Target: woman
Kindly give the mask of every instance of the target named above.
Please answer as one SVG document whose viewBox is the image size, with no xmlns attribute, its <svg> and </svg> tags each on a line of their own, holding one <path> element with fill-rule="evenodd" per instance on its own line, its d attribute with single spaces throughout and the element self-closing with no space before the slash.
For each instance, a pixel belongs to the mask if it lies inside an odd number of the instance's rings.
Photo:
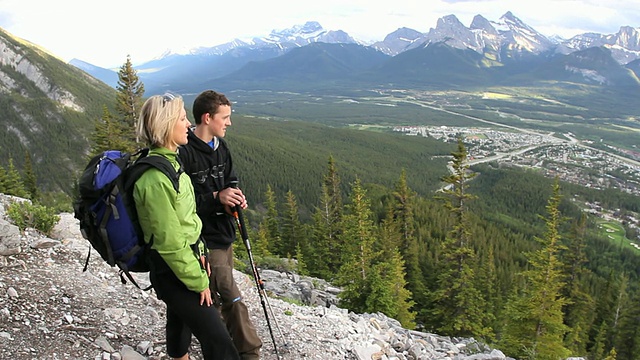
<svg viewBox="0 0 640 360">
<path fill-rule="evenodd" d="M 145 236 L 145 242 L 150 244 L 150 279 L 159 299 L 165 302 L 167 308 L 166 339 L 168 355 L 175 359 L 187 360 L 192 334 L 200 341 L 204 360 L 237 360 L 239 356 L 216 308 L 212 306 L 207 268 L 204 261 L 205 248 L 199 239 L 202 223 L 197 215 L 193 188 L 189 177 L 179 170 L 179 193 L 175 190 L 169 178 L 157 169 L 153 168 L 146 171 L 134 185 L 133 193 L 140 224 Z M 152 96 L 143 104 L 137 126 L 137 136 L 150 146 L 149 156 L 164 156 L 178 171 L 180 167 L 177 155 L 177 146 L 187 144 L 187 134 L 190 123 L 187 118 L 183 100 L 180 96 L 166 94 L 162 96 Z"/>
</svg>

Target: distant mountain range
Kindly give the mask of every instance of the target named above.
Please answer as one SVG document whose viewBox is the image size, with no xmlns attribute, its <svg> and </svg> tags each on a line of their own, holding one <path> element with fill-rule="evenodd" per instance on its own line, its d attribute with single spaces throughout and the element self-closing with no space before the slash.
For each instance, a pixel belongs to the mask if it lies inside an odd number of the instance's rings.
<svg viewBox="0 0 640 360">
<path fill-rule="evenodd" d="M 410 97 L 412 91 L 434 90 L 447 103 L 466 106 L 465 100 L 456 100 L 457 93 L 467 92 L 471 97 L 485 92 L 526 93 L 529 98 L 545 99 L 543 108 L 513 99 L 538 119 L 537 111 L 548 115 L 548 103 L 554 102 L 555 111 L 575 116 L 575 122 L 612 121 L 637 123 L 638 113 L 635 103 L 640 94 L 640 69 L 638 29 L 624 26 L 614 35 L 584 34 L 568 40 L 549 39 L 523 23 L 508 12 L 496 23 L 477 15 L 468 29 L 452 15 L 441 18 L 434 29 L 425 34 L 406 28 L 398 29 L 379 42 L 364 44 L 342 31 L 329 31 L 312 22 L 248 41 L 239 40 L 209 48 L 194 49 L 188 54 L 171 53 L 136 67 L 145 87 L 147 96 L 170 90 L 184 95 L 186 103 L 191 103 L 190 96 L 210 87 L 225 92 L 259 90 L 265 104 L 272 104 L 270 96 L 279 96 L 278 101 L 286 104 L 290 93 L 311 94 L 320 98 L 327 94 L 338 96 L 387 96 L 389 89 Z M 0 146 L 0 165 L 6 168 L 11 158 L 19 169 L 29 152 L 45 188 L 71 190 L 69 175 L 75 173 L 85 164 L 91 133 L 106 108 L 113 114 L 117 72 L 75 60 L 68 64 L 34 44 L 0 30 Z M 287 104 L 266 109 L 270 116 L 297 119 L 306 117 L 322 118 Z M 494 101 L 485 107 L 500 109 L 502 103 Z M 447 90 L 455 90 L 449 99 Z"/>
<path fill-rule="evenodd" d="M 290 89 L 299 85 L 291 83 L 296 80 L 339 81 L 342 87 L 377 86 L 392 81 L 395 86 L 468 86 L 524 83 L 529 84 L 541 81 L 571 81 L 609 87 L 640 88 L 637 71 L 640 57 L 640 37 L 638 28 L 622 26 L 616 34 L 585 33 L 568 39 L 548 38 L 523 22 L 509 11 L 495 22 L 476 14 L 469 28 L 462 24 L 454 14 L 439 18 L 435 27 L 426 33 L 407 28 L 401 28 L 387 35 L 383 40 L 368 45 L 339 30 L 326 30 L 317 22 L 311 22 L 247 41 L 237 39 L 231 42 L 211 47 L 194 48 L 187 54 L 168 53 L 158 59 L 136 66 L 138 73 L 145 85 L 148 94 L 159 93 L 168 89 L 181 92 L 195 92 L 208 87 L 231 89 L 261 88 L 265 86 Z M 114 87 L 118 76 L 115 71 L 101 68 L 74 59 L 70 63 L 108 84 Z"/>
</svg>

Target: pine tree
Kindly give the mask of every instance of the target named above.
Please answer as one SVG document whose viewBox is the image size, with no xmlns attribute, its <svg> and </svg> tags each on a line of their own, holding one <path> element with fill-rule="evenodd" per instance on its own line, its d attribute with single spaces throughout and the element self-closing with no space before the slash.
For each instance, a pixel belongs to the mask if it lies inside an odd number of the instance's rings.
<svg viewBox="0 0 640 360">
<path fill-rule="evenodd" d="M 503 300 L 498 280 L 498 273 L 495 262 L 494 247 L 489 245 L 487 255 L 478 265 L 476 275 L 476 282 L 478 291 L 483 295 L 483 300 L 485 308 L 484 324 L 487 330 L 492 330 L 483 336 L 487 342 L 495 342 L 495 333 L 492 331 L 499 328 L 498 320 L 502 306 Z"/>
<path fill-rule="evenodd" d="M 340 181 L 335 163 L 331 155 L 328 162 L 328 169 L 327 173 L 324 177 L 321 187 L 320 202 L 316 208 L 312 216 L 313 223 L 311 240 L 309 247 L 307 264 L 311 275 L 320 277 L 326 279 L 332 279 L 335 275 L 335 269 L 339 268 L 341 263 L 341 247 L 340 236 L 342 225 L 342 198 L 339 185 Z"/>
<path fill-rule="evenodd" d="M 296 248 L 296 253 L 297 267 L 296 269 L 298 274 L 302 276 L 306 276 L 309 275 L 305 260 L 304 253 L 302 250 L 301 244 L 299 243 Z"/>
<path fill-rule="evenodd" d="M 126 142 L 129 151 L 135 150 L 136 144 L 135 125 L 140 113 L 143 101 L 144 91 L 144 85 L 140 81 L 136 71 L 133 67 L 130 56 L 128 55 L 126 61 L 121 67 L 118 73 L 118 80 L 116 88 L 116 103 L 115 108 L 120 117 L 119 122 L 123 130 L 122 135 Z"/>
<path fill-rule="evenodd" d="M 252 247 L 253 250 L 256 255 L 266 257 L 272 255 L 269 249 L 269 239 L 268 232 L 264 223 L 260 223 L 258 229 L 256 240 Z"/>
<path fill-rule="evenodd" d="M 487 321 L 485 300 L 476 286 L 475 271 L 477 264 L 475 251 L 472 243 L 473 237 L 470 231 L 467 210 L 467 202 L 475 197 L 467 192 L 468 181 L 476 175 L 468 172 L 467 153 L 463 143 L 459 138 L 457 151 L 452 153 L 451 174 L 442 179 L 447 185 L 443 191 L 445 195 L 440 198 L 453 218 L 452 227 L 446 238 L 442 249 L 443 267 L 438 278 L 437 289 L 432 295 L 435 306 L 433 311 L 439 331 L 447 335 L 456 335 L 482 337 L 491 336 L 491 330 L 486 327 Z"/>
<path fill-rule="evenodd" d="M 375 242 L 375 235 L 376 231 L 372 213 L 370 209 L 369 201 L 366 197 L 366 192 L 362 187 L 360 181 L 357 177 L 351 189 L 350 204 L 346 206 L 349 212 L 344 216 L 343 221 L 344 228 L 340 239 L 344 244 L 342 254 L 342 265 L 339 269 L 336 279 L 336 285 L 343 286 L 343 290 L 339 295 L 345 307 L 355 312 L 361 312 L 372 311 L 367 308 L 367 301 L 369 297 L 381 302 L 383 297 L 380 293 L 374 294 L 367 290 L 371 281 L 382 281 L 379 275 L 372 272 L 372 268 L 375 255 L 373 246 Z"/>
<path fill-rule="evenodd" d="M 600 325 L 597 330 L 596 336 L 591 347 L 589 359 L 598 360 L 603 360 L 605 351 L 608 326 L 604 320 Z"/>
<path fill-rule="evenodd" d="M 334 276 L 334 272 L 330 268 L 329 254 L 330 250 L 329 228 L 325 216 L 324 205 L 327 201 L 327 194 L 324 190 L 325 186 L 321 185 L 323 189 L 320 201 L 320 205 L 317 207 L 312 215 L 312 222 L 310 242 L 306 252 L 304 254 L 307 260 L 307 266 L 310 275 L 326 279 L 330 279 Z"/>
<path fill-rule="evenodd" d="M 89 159 L 107 150 L 133 151 L 131 144 L 123 134 L 124 128 L 121 123 L 117 122 L 110 113 L 107 107 L 103 105 L 103 113 L 102 118 L 96 121 L 95 124 L 94 130 L 91 135 L 91 149 Z"/>
<path fill-rule="evenodd" d="M 620 278 L 619 274 L 611 269 L 606 279 L 603 283 L 603 287 L 599 289 L 595 298 L 596 303 L 593 324 L 591 328 L 589 337 L 598 341 L 593 340 L 588 350 L 594 359 L 602 360 L 604 356 L 606 349 L 609 349 L 612 345 L 613 334 L 615 333 L 615 329 L 613 325 L 616 314 L 616 303 L 619 292 Z"/>
<path fill-rule="evenodd" d="M 268 248 L 269 252 L 285 257 L 287 255 L 279 252 L 282 247 L 281 240 L 282 240 L 280 230 L 280 220 L 277 208 L 276 195 L 269 184 L 267 184 L 267 188 L 265 194 L 265 205 L 267 209 L 266 215 L 263 221 L 263 225 L 266 232 L 266 236 L 268 240 L 269 247 Z"/>
<path fill-rule="evenodd" d="M 415 236 L 415 227 L 413 203 L 415 198 L 415 194 L 409 187 L 406 180 L 406 171 L 402 169 L 399 179 L 395 186 L 395 191 L 393 192 L 394 214 L 394 218 L 397 222 L 400 235 L 400 245 L 399 249 L 406 266 L 406 280 L 410 291 L 413 295 L 416 303 L 425 303 L 423 299 L 426 295 L 426 287 L 424 283 L 424 277 L 421 270 L 420 263 L 420 248 L 417 240 Z"/>
<path fill-rule="evenodd" d="M 527 254 L 529 268 L 522 273 L 526 284 L 521 294 L 517 294 L 510 298 L 506 307 L 507 323 L 504 330 L 504 336 L 501 340 L 501 348 L 513 351 L 509 356 L 520 358 L 543 360 L 552 360 L 563 359 L 570 355 L 570 351 L 563 345 L 563 338 L 568 329 L 563 322 L 562 308 L 568 301 L 560 294 L 564 285 L 562 278 L 562 264 L 559 258 L 560 251 L 564 248 L 560 242 L 561 238 L 559 230 L 562 220 L 559 208 L 561 198 L 559 181 L 557 177 L 553 186 L 553 194 L 546 205 L 547 215 L 544 219 L 546 224 L 546 230 L 543 237 L 535 237 L 541 247 L 537 250 Z"/>
<path fill-rule="evenodd" d="M 604 360 L 616 360 L 617 358 L 617 353 L 615 348 L 612 348 L 607 356 Z"/>
<path fill-rule="evenodd" d="M 340 223 L 343 205 L 340 187 L 340 178 L 338 174 L 338 169 L 333 156 L 329 156 L 327 172 L 324 177 L 323 183 L 326 187 L 326 190 L 330 200 L 326 207 L 328 207 L 327 211 L 329 215 L 327 220 L 330 225 L 332 232 L 329 236 L 334 237 L 340 230 Z"/>
<path fill-rule="evenodd" d="M 390 253 L 401 247 L 402 243 L 401 235 L 398 222 L 394 215 L 395 210 L 393 202 L 387 202 L 386 206 L 385 215 L 380 226 L 380 231 L 379 242 L 377 245 L 382 251 Z"/>
<path fill-rule="evenodd" d="M 389 294 L 394 298 L 394 308 L 387 315 L 401 322 L 404 327 L 410 329 L 415 327 L 415 323 L 416 313 L 410 309 L 417 304 L 412 300 L 413 295 L 408 288 L 406 277 L 405 263 L 399 250 L 401 243 L 401 235 L 398 229 L 398 224 L 394 216 L 394 209 L 393 205 L 390 201 L 387 205 L 385 218 L 380 225 L 379 230 L 380 235 L 376 248 L 380 249 L 381 253 L 381 262 L 375 266 L 381 267 L 380 271 L 388 280 L 386 285 L 390 288 Z"/>
<path fill-rule="evenodd" d="M 615 300 L 615 309 L 614 314 L 613 323 L 611 327 L 611 332 L 609 340 L 609 344 L 613 345 L 615 341 L 619 336 L 620 328 L 620 321 L 623 313 L 625 313 L 629 307 L 629 296 L 628 291 L 629 281 L 629 277 L 626 273 L 622 273 L 618 282 L 618 291 Z"/>
<path fill-rule="evenodd" d="M 298 208 L 297 201 L 293 193 L 290 189 L 286 194 L 285 215 L 282 220 L 282 232 L 279 253 L 284 256 L 291 256 L 295 254 L 303 238 L 302 230 L 302 226 L 299 219 Z"/>
<path fill-rule="evenodd" d="M 39 194 L 37 186 L 37 179 L 35 174 L 33 168 L 31 157 L 28 151 L 25 151 L 25 161 L 23 174 L 24 176 L 23 183 L 24 187 L 28 194 L 28 197 L 33 201 L 37 201 L 39 198 Z"/>
<path fill-rule="evenodd" d="M 589 330 L 592 325 L 595 308 L 595 303 L 593 299 L 589 294 L 586 281 L 584 279 L 588 272 L 586 266 L 587 261 L 585 250 L 584 238 L 586 229 L 586 215 L 583 213 L 578 221 L 573 224 L 568 246 L 563 258 L 564 258 L 566 278 L 566 284 L 563 290 L 563 295 L 570 301 L 565 306 L 563 310 L 565 319 L 565 324 L 569 327 L 569 331 L 566 335 L 565 340 L 565 346 L 576 354 L 582 354 L 586 353 L 589 336 Z"/>
<path fill-rule="evenodd" d="M 625 309 L 621 315 L 616 338 L 614 343 L 617 350 L 617 358 L 621 360 L 636 360 L 640 351 L 640 293 L 635 293 L 630 305 Z"/>
<path fill-rule="evenodd" d="M 6 192 L 7 172 L 4 167 L 0 166 L 0 193 L 2 193 L 6 194 Z"/>
<path fill-rule="evenodd" d="M 9 164 L 6 172 L 6 176 L 4 184 L 4 190 L 5 194 L 19 197 L 23 198 L 27 198 L 28 194 L 24 187 L 20 174 L 14 165 L 12 158 L 9 158 Z"/>
<path fill-rule="evenodd" d="M 392 307 L 387 311 L 382 311 L 386 315 L 399 321 L 405 329 L 413 329 L 416 325 L 415 321 L 416 313 L 410 309 L 417 304 L 411 299 L 412 295 L 407 288 L 407 283 L 405 279 L 406 273 L 405 274 L 404 262 L 398 249 L 394 249 L 390 252 L 384 252 L 382 257 L 384 261 L 377 264 L 376 272 L 382 273 L 382 283 L 385 288 L 389 288 L 392 301 Z"/>
<path fill-rule="evenodd" d="M 128 55 L 125 62 L 118 71 L 118 80 L 116 88 L 117 92 L 116 97 L 116 110 L 121 117 L 123 122 L 131 127 L 134 127 L 140 111 L 144 94 L 144 86 L 140 81 L 136 71 L 133 67 L 130 56 Z"/>
<path fill-rule="evenodd" d="M 340 187 L 340 179 L 333 155 L 328 158 L 328 168 L 323 181 L 324 188 L 323 189 L 326 193 L 325 213 L 325 221 L 327 222 L 328 230 L 329 245 L 332 252 L 339 252 L 339 242 L 334 240 L 338 239 L 343 228 L 341 223 L 342 217 L 343 202 Z"/>
</svg>

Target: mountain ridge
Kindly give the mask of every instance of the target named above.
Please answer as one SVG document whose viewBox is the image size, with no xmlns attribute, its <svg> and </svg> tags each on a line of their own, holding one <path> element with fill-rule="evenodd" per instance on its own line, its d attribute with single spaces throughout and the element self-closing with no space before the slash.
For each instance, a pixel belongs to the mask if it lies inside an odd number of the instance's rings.
<svg viewBox="0 0 640 360">
<path fill-rule="evenodd" d="M 554 62 L 553 58 L 565 56 L 594 47 L 605 47 L 621 68 L 640 57 L 640 33 L 637 28 L 622 26 L 617 34 L 581 34 L 566 40 L 550 39 L 522 21 L 509 10 L 496 21 L 491 21 L 479 14 L 474 17 L 469 27 L 461 23 L 455 15 L 448 15 L 438 19 L 436 26 L 425 33 L 404 27 L 389 34 L 381 41 L 374 42 L 369 45 L 350 36 L 343 31 L 326 30 L 317 22 L 311 21 L 282 30 L 274 30 L 265 37 L 244 40 L 236 39 L 230 42 L 210 47 L 199 47 L 184 55 L 172 53 L 163 58 L 155 59 L 135 67 L 144 82 L 149 93 L 160 93 L 167 90 L 190 92 L 222 82 L 230 85 L 233 74 L 239 77 L 230 88 L 242 88 L 241 80 L 251 76 L 251 83 L 259 82 L 274 78 L 273 73 L 287 73 L 291 64 L 289 59 L 282 57 L 291 51 L 314 44 L 351 44 L 374 49 L 393 58 L 406 52 L 436 44 L 445 44 L 454 49 L 474 51 L 480 58 L 467 51 L 468 62 L 477 63 L 480 68 L 496 67 L 493 76 L 483 76 L 489 79 L 516 72 L 525 73 L 527 63 Z M 571 79 L 593 85 L 593 66 L 587 66 L 587 70 L 566 70 L 578 74 L 584 74 L 584 79 L 566 74 L 559 74 L 559 79 Z M 334 69 L 324 73 L 325 67 L 311 68 L 304 78 L 331 79 Z M 465 74 L 452 71 L 442 71 L 436 76 L 443 78 L 435 83 L 443 83 L 448 77 L 463 79 Z M 95 68 L 88 68 L 90 74 L 106 82 L 114 80 Z M 601 86 L 613 86 L 618 83 L 635 84 L 635 78 L 619 81 L 602 81 Z M 426 62 L 430 64 L 439 60 L 415 59 L 414 63 L 404 65 L 418 68 Z M 256 73 L 256 62 L 269 61 L 261 66 L 270 72 Z M 300 56 L 298 65 L 315 61 L 310 54 L 305 58 Z M 355 67 L 361 70 L 370 70 L 365 63 Z M 342 58 L 339 62 L 345 63 L 354 62 L 354 59 Z M 417 79 L 413 82 L 429 83 L 425 79 Z M 625 76 L 638 77 L 634 71 Z M 355 71 L 351 75 L 365 76 Z M 449 59 L 443 58 L 440 62 L 446 63 Z M 386 80 L 390 75 L 376 80 Z M 376 83 L 375 78 L 366 83 Z M 240 70 L 249 65 L 244 73 Z M 509 66 L 508 71 L 499 71 Z M 280 65 L 275 59 L 282 59 Z"/>
</svg>

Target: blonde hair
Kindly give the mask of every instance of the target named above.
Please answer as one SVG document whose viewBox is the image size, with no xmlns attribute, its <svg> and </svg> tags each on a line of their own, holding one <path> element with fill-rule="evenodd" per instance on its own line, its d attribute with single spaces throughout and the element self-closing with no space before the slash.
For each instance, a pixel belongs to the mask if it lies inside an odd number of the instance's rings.
<svg viewBox="0 0 640 360">
<path fill-rule="evenodd" d="M 176 144 L 170 144 L 172 141 L 172 130 L 179 118 L 184 107 L 184 102 L 181 96 L 168 93 L 163 95 L 154 95 L 147 99 L 141 108 L 141 112 L 136 125 L 136 133 L 139 140 L 152 147 L 166 147 L 169 145 L 178 145 Z"/>
</svg>

